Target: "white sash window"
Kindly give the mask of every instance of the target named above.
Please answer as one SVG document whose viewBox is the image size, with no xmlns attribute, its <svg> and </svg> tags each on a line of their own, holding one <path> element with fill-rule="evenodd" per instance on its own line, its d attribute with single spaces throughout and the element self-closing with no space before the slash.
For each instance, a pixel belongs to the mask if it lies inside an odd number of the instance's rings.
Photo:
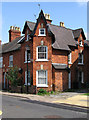
<svg viewBox="0 0 89 120">
<path fill-rule="evenodd" d="M 47 70 L 40 70 L 36 72 L 36 76 L 37 80 L 36 79 L 37 87 L 48 87 L 47 78 Z"/>
</svg>

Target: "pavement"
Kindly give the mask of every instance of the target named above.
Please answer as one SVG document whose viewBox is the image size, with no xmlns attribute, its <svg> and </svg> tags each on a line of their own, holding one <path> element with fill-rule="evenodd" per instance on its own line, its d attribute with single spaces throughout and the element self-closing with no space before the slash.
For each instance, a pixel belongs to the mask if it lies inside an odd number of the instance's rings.
<svg viewBox="0 0 89 120">
<path fill-rule="evenodd" d="M 89 108 L 89 96 L 83 95 L 85 93 L 70 92 L 66 92 L 60 93 L 56 95 L 53 95 L 53 94 L 49 96 L 45 95 L 46 96 L 42 96 L 31 94 L 26 94 L 14 93 L 4 92 L 0 91 L 0 94 L 5 95 L 17 97 L 26 98 L 26 99 L 38 101 L 50 103 L 61 104 L 69 105 L 79 107 L 85 108 Z"/>
</svg>

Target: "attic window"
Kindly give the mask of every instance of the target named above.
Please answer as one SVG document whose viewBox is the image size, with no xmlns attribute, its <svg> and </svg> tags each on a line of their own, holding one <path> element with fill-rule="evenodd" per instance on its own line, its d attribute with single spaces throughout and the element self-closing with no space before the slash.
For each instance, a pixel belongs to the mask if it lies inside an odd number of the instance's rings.
<svg viewBox="0 0 89 120">
<path fill-rule="evenodd" d="M 45 36 L 45 28 L 40 28 L 39 31 L 39 36 Z"/>
<path fill-rule="evenodd" d="M 79 42 L 79 46 L 83 46 L 82 41 L 81 39 Z"/>
</svg>

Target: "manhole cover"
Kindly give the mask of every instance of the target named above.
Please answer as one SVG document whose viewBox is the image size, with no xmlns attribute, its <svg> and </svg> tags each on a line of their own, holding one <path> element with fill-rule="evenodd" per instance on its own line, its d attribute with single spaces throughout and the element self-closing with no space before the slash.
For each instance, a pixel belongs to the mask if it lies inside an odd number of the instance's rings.
<svg viewBox="0 0 89 120">
<path fill-rule="evenodd" d="M 43 117 L 47 118 L 63 118 L 61 116 L 57 115 L 48 115 Z"/>
</svg>

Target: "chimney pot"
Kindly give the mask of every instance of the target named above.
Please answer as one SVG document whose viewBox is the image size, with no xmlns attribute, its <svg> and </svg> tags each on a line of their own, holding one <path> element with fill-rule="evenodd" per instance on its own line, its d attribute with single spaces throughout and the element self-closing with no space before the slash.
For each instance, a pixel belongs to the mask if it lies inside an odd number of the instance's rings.
<svg viewBox="0 0 89 120">
<path fill-rule="evenodd" d="M 64 24 L 64 22 L 60 22 L 60 27 L 65 27 Z"/>
<path fill-rule="evenodd" d="M 51 24 L 52 20 L 50 19 L 50 15 L 49 14 L 45 14 L 44 12 L 44 15 L 46 19 L 47 23 Z"/>
</svg>

